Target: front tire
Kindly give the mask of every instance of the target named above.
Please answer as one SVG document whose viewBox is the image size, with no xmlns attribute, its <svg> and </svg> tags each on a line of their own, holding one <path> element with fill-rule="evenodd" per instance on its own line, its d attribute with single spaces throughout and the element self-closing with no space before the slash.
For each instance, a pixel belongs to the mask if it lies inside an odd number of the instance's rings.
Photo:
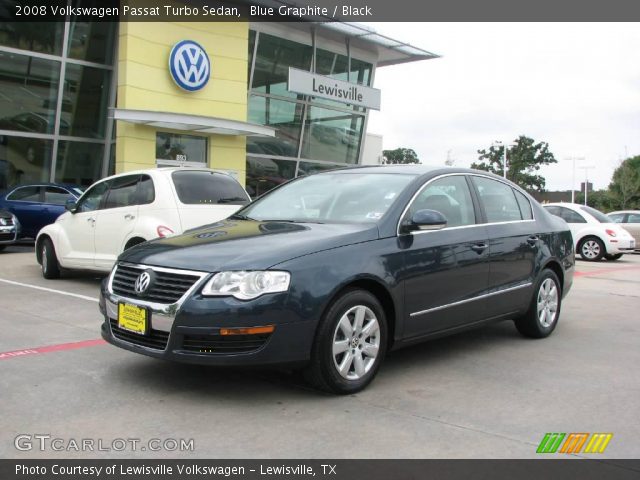
<svg viewBox="0 0 640 480">
<path fill-rule="evenodd" d="M 545 269 L 541 274 L 536 285 L 530 307 L 525 315 L 515 320 L 515 326 L 522 335 L 533 338 L 543 338 L 549 336 L 556 327 L 560 314 L 562 298 L 560 282 L 555 272 L 549 269 Z"/>
<path fill-rule="evenodd" d="M 609 261 L 615 261 L 621 258 L 624 255 L 621 253 L 617 253 L 619 254 L 607 254 L 605 255 L 605 259 Z"/>
<path fill-rule="evenodd" d="M 40 246 L 41 250 L 41 264 L 42 274 L 45 279 L 56 279 L 60 277 L 60 269 L 53 244 L 49 238 L 45 238 Z"/>
<path fill-rule="evenodd" d="M 385 356 L 387 341 L 387 323 L 384 310 L 375 296 L 365 290 L 349 290 L 335 300 L 321 320 L 312 349 L 311 361 L 304 375 L 312 385 L 322 390 L 338 394 L 352 394 L 362 390 L 373 380 Z"/>
<path fill-rule="evenodd" d="M 593 236 L 582 239 L 578 247 L 578 250 L 583 260 L 590 261 L 599 261 L 605 256 L 606 252 L 605 246 L 602 241 L 598 238 Z"/>
</svg>

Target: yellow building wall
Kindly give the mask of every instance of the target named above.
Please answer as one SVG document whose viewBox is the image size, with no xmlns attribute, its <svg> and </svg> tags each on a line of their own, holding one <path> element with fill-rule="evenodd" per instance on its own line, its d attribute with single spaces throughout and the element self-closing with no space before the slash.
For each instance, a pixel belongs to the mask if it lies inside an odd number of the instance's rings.
<svg viewBox="0 0 640 480">
<path fill-rule="evenodd" d="M 211 22 L 197 23 L 161 22 L 121 22 L 120 26 L 119 41 L 117 108 L 147 110 L 208 116 L 243 121 L 247 120 L 248 22 Z M 156 128 L 119 121 L 116 126 L 116 173 L 156 167 Z M 168 65 L 171 48 L 178 42 L 185 39 L 194 40 L 204 47 L 211 61 L 210 78 L 205 87 L 195 92 L 186 92 L 175 84 L 170 74 Z M 239 180 L 244 184 L 246 173 L 246 138 L 240 136 L 208 135 L 208 159 L 210 167 L 237 171 Z M 175 133 L 189 134 L 189 132 L 174 130 Z"/>
</svg>

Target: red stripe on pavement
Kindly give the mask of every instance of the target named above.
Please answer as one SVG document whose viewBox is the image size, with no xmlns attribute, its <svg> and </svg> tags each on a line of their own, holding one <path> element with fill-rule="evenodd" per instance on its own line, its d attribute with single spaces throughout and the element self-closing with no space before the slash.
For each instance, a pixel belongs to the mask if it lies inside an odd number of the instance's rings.
<svg viewBox="0 0 640 480">
<path fill-rule="evenodd" d="M 592 276 L 609 273 L 630 270 L 636 270 L 640 269 L 640 266 L 633 266 L 629 267 L 621 267 L 605 268 L 591 271 L 587 272 L 577 271 L 574 272 L 574 276 L 578 277 L 583 276 Z"/>
<path fill-rule="evenodd" d="M 105 344 L 106 342 L 102 339 L 95 339 L 93 340 L 88 340 L 84 341 L 60 344 L 38 347 L 36 348 L 19 350 L 6 352 L 0 352 L 0 360 L 12 358 L 59 351 L 70 350 L 88 347 Z"/>
</svg>

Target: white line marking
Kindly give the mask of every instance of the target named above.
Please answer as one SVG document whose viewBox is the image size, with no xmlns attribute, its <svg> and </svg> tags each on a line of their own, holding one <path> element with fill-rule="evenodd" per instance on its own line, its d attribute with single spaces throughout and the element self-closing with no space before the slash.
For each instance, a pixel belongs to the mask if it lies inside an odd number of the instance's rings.
<svg viewBox="0 0 640 480">
<path fill-rule="evenodd" d="M 8 283 L 9 284 L 31 288 L 35 289 L 63 295 L 70 296 L 94 302 L 100 301 L 96 298 L 91 297 L 73 293 L 44 287 L 27 284 L 4 279 L 0 278 L 0 282 Z"/>
</svg>

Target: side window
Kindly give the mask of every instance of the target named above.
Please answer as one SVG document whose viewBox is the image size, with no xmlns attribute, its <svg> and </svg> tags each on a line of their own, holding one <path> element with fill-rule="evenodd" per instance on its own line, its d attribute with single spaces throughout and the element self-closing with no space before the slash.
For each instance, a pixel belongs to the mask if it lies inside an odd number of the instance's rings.
<svg viewBox="0 0 640 480">
<path fill-rule="evenodd" d="M 510 186 L 499 181 L 483 177 L 474 176 L 473 180 L 478 190 L 481 202 L 484 208 L 488 223 L 500 222 L 517 221 L 522 220 L 520 208 L 515 196 L 514 191 Z"/>
<path fill-rule="evenodd" d="M 443 214 L 447 220 L 447 227 L 454 227 L 458 226 L 471 225 L 476 223 L 474 208 L 469 188 L 464 176 L 458 175 L 440 178 L 429 183 L 416 198 L 408 210 L 409 219 L 418 210 L 428 209 L 437 211 Z"/>
<path fill-rule="evenodd" d="M 626 224 L 627 223 L 639 224 L 640 222 L 640 214 L 629 214 L 627 220 Z"/>
<path fill-rule="evenodd" d="M 564 219 L 568 223 L 587 223 L 585 219 L 581 215 L 574 211 L 570 209 L 563 207 L 558 207 L 559 213 L 560 213 L 560 217 Z"/>
<path fill-rule="evenodd" d="M 135 205 L 137 204 L 136 194 L 139 175 L 128 175 L 130 176 L 119 177 L 113 180 L 110 188 L 103 208 L 107 209 L 123 207 Z"/>
<path fill-rule="evenodd" d="M 83 196 L 80 200 L 77 207 L 76 212 L 88 212 L 97 210 L 99 208 L 104 195 L 107 190 L 109 182 L 105 181 L 91 187 Z"/>
<path fill-rule="evenodd" d="M 18 188 L 7 197 L 7 200 L 16 201 L 21 201 L 36 202 L 40 201 L 40 187 L 36 186 L 28 186 L 26 187 Z"/>
<path fill-rule="evenodd" d="M 608 215 L 611 220 L 616 223 L 623 223 L 623 222 L 625 215 L 624 213 L 619 213 L 617 214 L 610 214 Z"/>
<path fill-rule="evenodd" d="M 519 205 L 521 214 L 523 220 L 529 220 L 533 219 L 532 209 L 530 201 L 526 197 L 525 195 L 518 191 L 514 189 L 514 191 L 518 205 Z"/>
<path fill-rule="evenodd" d="M 555 216 L 561 217 L 559 208 L 555 206 L 544 206 L 544 209 L 551 214 Z"/>
<path fill-rule="evenodd" d="M 44 203 L 58 205 L 65 205 L 67 199 L 75 199 L 70 193 L 63 189 L 58 187 L 53 187 L 49 186 L 45 188 L 44 199 Z"/>
<path fill-rule="evenodd" d="M 142 175 L 138 184 L 137 197 L 137 204 L 142 205 L 153 203 L 155 199 L 155 191 L 153 182 L 150 176 L 146 175 Z"/>
</svg>

